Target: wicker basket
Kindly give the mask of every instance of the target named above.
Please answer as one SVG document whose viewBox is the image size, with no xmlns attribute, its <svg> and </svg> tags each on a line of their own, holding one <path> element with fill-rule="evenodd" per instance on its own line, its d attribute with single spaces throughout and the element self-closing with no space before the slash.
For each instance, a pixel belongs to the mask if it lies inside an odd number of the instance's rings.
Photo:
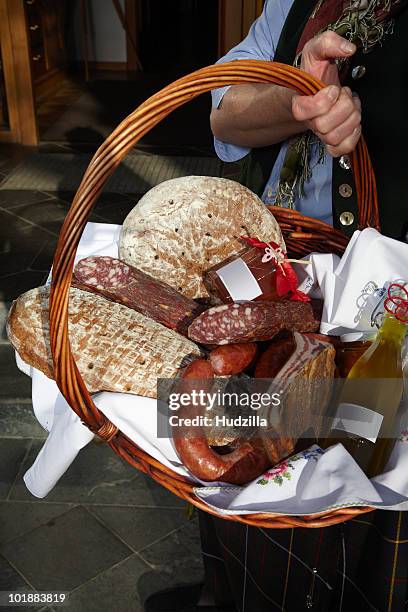
<svg viewBox="0 0 408 612">
<path fill-rule="evenodd" d="M 68 299 L 75 254 L 82 233 L 93 207 L 107 180 L 121 161 L 138 140 L 176 108 L 200 94 L 221 86 L 245 83 L 272 83 L 290 88 L 304 95 L 316 94 L 325 85 L 310 76 L 290 66 L 277 63 L 251 60 L 209 66 L 177 80 L 148 99 L 123 121 L 98 149 L 86 171 L 61 230 L 53 264 L 53 281 L 50 300 L 50 334 L 56 381 L 60 390 L 72 408 L 88 428 L 107 442 L 114 451 L 134 467 L 149 475 L 172 492 L 199 508 L 226 519 L 264 528 L 323 527 L 346 521 L 358 515 L 373 510 L 368 507 L 335 510 L 312 516 L 296 517 L 274 514 L 260 514 L 241 516 L 219 515 L 194 495 L 191 482 L 166 467 L 139 448 L 100 412 L 92 400 L 73 358 L 68 337 Z M 289 252 L 301 255 L 315 251 L 343 253 L 349 239 L 339 231 L 324 223 L 281 208 L 270 207 L 283 231 Z M 375 178 L 365 143 L 362 138 L 351 159 L 359 200 L 359 227 L 379 227 L 377 198 Z"/>
</svg>

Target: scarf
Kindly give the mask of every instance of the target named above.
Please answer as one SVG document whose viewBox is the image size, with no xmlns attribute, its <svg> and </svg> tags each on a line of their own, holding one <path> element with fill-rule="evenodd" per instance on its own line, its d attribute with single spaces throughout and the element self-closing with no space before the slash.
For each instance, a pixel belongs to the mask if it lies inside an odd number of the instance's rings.
<svg viewBox="0 0 408 612">
<path fill-rule="evenodd" d="M 408 4 L 408 0 L 318 0 L 300 39 L 296 55 L 295 66 L 299 66 L 303 49 L 307 42 L 324 31 L 331 30 L 352 42 L 365 53 L 369 53 L 376 45 L 381 44 L 385 36 L 392 34 L 395 16 Z M 311 151 L 314 146 L 318 145 L 318 155 L 317 164 L 322 163 L 326 154 L 324 145 L 313 132 L 309 131 L 290 140 L 284 162 L 281 170 L 275 205 L 293 209 L 296 196 L 300 197 L 304 196 L 304 184 L 312 177 L 311 158 Z M 340 83 L 344 83 L 348 75 L 350 58 L 344 58 L 336 60 L 339 70 Z"/>
</svg>

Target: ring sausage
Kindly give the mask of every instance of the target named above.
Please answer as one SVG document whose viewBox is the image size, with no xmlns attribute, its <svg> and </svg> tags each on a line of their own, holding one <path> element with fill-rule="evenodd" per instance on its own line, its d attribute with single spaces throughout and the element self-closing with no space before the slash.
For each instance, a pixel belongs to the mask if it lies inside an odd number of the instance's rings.
<svg viewBox="0 0 408 612">
<path fill-rule="evenodd" d="M 198 435 L 192 436 L 192 432 L 186 427 L 177 427 L 177 435 L 173 436 L 174 443 L 181 460 L 190 472 L 201 480 L 211 482 L 218 481 L 227 482 L 231 484 L 242 485 L 251 481 L 260 475 L 271 465 L 261 439 L 247 440 L 229 454 L 220 455 L 210 447 L 203 430 L 198 427 Z M 182 374 L 182 381 L 181 388 L 184 393 L 187 388 L 190 393 L 193 388 L 197 389 L 196 381 L 201 380 L 201 386 L 207 387 L 205 379 L 212 379 L 215 374 L 210 363 L 201 358 L 189 365 Z M 194 406 L 183 407 L 178 411 L 181 418 L 191 418 L 200 414 L 206 408 L 202 407 L 198 409 Z"/>
</svg>

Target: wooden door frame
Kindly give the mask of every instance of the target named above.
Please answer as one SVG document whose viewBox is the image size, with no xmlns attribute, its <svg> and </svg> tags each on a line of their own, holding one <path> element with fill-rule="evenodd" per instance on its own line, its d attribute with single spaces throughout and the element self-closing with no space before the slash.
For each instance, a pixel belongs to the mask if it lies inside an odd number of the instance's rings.
<svg viewBox="0 0 408 612">
<path fill-rule="evenodd" d="M 39 140 L 36 114 L 30 50 L 26 27 L 26 18 L 24 8 L 24 0 L 0 0 L 0 37 L 3 68 L 10 126 L 10 130 L 0 130 L 0 141 L 17 142 L 26 145 L 33 146 L 38 145 Z M 264 0 L 219 0 L 219 56 L 223 55 L 232 47 L 241 41 L 246 35 L 252 22 L 262 11 Z M 138 43 L 138 33 L 140 9 L 140 0 L 125 0 L 125 13 L 130 30 L 135 33 L 135 37 Z M 134 47 L 127 38 L 127 70 L 134 71 L 138 69 Z"/>
<path fill-rule="evenodd" d="M 125 4 L 124 11 L 126 20 L 129 30 L 132 34 L 135 45 L 132 42 L 129 37 L 128 32 L 126 32 L 126 48 L 127 58 L 126 67 L 127 71 L 132 72 L 141 71 L 141 64 L 136 50 L 139 48 L 139 35 L 141 8 L 140 0 L 125 0 Z"/>
<path fill-rule="evenodd" d="M 9 118 L 10 130 L 0 131 L 0 141 L 18 142 L 24 145 L 34 146 L 38 144 L 38 131 L 35 107 L 35 100 L 31 67 L 31 56 L 26 25 L 26 18 L 24 8 L 24 0 L 0 0 L 0 33 L 2 60 Z"/>
</svg>

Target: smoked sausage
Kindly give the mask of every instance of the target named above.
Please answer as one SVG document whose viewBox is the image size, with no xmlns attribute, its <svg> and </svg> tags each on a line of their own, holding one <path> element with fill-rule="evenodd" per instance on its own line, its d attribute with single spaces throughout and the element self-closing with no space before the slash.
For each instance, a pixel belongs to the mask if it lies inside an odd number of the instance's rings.
<svg viewBox="0 0 408 612">
<path fill-rule="evenodd" d="M 254 343 L 244 343 L 240 344 L 234 344 L 219 346 L 210 352 L 209 358 L 215 374 L 219 376 L 234 375 L 241 373 L 251 364 L 254 359 L 257 352 L 257 345 Z"/>
<path fill-rule="evenodd" d="M 266 379 L 271 378 L 275 378 L 296 349 L 296 342 L 292 334 L 290 337 L 284 338 L 273 342 L 263 354 L 259 358 L 255 370 L 255 378 L 261 378 Z"/>
<path fill-rule="evenodd" d="M 212 367 L 211 363 L 204 359 L 198 359 L 188 365 L 183 371 L 181 376 L 183 380 L 194 380 L 198 381 L 211 380 L 214 376 L 214 371 Z"/>
</svg>

